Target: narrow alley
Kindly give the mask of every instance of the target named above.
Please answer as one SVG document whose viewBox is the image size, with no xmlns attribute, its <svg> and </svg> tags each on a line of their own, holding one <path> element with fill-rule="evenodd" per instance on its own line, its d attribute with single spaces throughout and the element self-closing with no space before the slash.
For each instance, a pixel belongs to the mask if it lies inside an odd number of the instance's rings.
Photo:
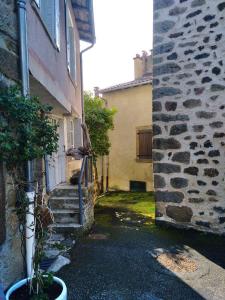
<svg viewBox="0 0 225 300">
<path fill-rule="evenodd" d="M 154 223 L 154 199 L 151 193 L 111 193 L 99 199 L 95 212 L 95 224 L 90 234 L 79 240 L 71 251 L 72 263 L 64 267 L 58 274 L 66 283 L 68 287 L 70 300 L 96 299 L 151 300 L 163 299 L 168 300 L 177 299 L 210 299 L 223 300 L 225 293 L 225 260 L 224 255 L 225 239 L 192 231 L 181 231 L 174 229 L 156 227 Z"/>
</svg>

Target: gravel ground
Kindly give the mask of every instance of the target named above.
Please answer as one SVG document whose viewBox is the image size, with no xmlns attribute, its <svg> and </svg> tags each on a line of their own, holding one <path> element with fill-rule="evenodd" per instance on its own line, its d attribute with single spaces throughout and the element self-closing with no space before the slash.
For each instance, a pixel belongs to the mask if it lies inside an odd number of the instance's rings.
<svg viewBox="0 0 225 300">
<path fill-rule="evenodd" d="M 96 300 L 155 300 L 159 299 L 170 300 L 193 300 L 197 299 L 220 300 L 225 300 L 225 238 L 188 231 L 180 231 L 175 229 L 155 227 L 153 219 L 122 208 L 105 207 L 101 205 L 96 208 L 96 223 L 89 235 L 79 240 L 71 252 L 71 264 L 64 267 L 57 275 L 65 281 L 69 292 L 69 300 L 83 300 L 87 299 Z M 166 260 L 160 260 L 160 255 L 172 257 L 175 261 L 162 263 Z M 198 268 L 183 268 L 179 266 L 185 265 L 189 262 Z M 180 264 L 179 257 L 186 260 Z"/>
</svg>

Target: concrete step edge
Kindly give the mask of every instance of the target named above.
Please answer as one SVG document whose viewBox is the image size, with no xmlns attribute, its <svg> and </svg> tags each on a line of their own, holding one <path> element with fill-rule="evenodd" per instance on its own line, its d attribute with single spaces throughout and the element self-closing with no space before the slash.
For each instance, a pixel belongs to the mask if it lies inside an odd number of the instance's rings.
<svg viewBox="0 0 225 300">
<path fill-rule="evenodd" d="M 79 213 L 79 209 L 75 209 L 71 208 L 73 209 L 53 209 L 51 210 L 54 216 L 55 213 L 56 214 L 66 214 Z"/>
<path fill-rule="evenodd" d="M 53 228 L 83 228 L 81 227 L 83 226 L 78 223 L 70 223 L 62 224 L 56 223 L 58 224 L 51 224 L 50 227 Z"/>
</svg>

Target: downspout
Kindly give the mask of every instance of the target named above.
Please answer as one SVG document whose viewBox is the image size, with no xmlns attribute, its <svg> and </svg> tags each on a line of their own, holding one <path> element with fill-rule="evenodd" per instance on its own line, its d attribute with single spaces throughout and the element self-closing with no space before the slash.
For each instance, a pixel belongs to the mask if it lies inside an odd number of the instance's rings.
<svg viewBox="0 0 225 300">
<path fill-rule="evenodd" d="M 32 277 L 33 273 L 33 259 L 35 239 L 35 230 L 34 207 L 34 197 L 35 195 L 33 183 L 33 166 L 32 161 L 28 161 L 26 165 L 26 179 L 27 183 L 26 190 L 26 194 L 29 202 L 28 206 L 28 210 L 26 214 L 26 233 L 25 231 L 26 239 L 26 257 L 27 277 Z M 27 31 L 27 21 L 26 0 L 17 0 L 18 15 L 19 21 L 19 37 L 20 59 L 21 74 L 22 88 L 22 92 L 23 96 L 27 96 L 29 93 L 29 69 L 28 54 Z"/>
<path fill-rule="evenodd" d="M 82 122 L 83 124 L 85 119 L 84 106 L 84 98 L 83 81 L 83 54 L 87 51 L 91 49 L 95 44 L 95 42 L 92 42 L 92 44 L 86 48 L 81 51 L 80 54 L 80 62 L 81 78 L 81 91 L 82 107 Z"/>
</svg>

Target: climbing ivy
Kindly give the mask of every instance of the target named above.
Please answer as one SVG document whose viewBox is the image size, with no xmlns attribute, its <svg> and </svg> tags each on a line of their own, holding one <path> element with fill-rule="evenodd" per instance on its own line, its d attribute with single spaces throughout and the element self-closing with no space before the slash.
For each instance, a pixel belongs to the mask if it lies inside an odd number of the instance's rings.
<svg viewBox="0 0 225 300">
<path fill-rule="evenodd" d="M 5 162 L 7 169 L 11 170 L 16 167 L 24 165 L 25 161 L 41 158 L 45 155 L 50 155 L 57 150 L 57 140 L 58 142 L 57 126 L 52 124 L 48 116 L 52 109 L 49 105 L 41 104 L 36 97 L 27 96 L 25 97 L 21 95 L 20 89 L 16 86 L 0 90 L 0 161 Z"/>
<path fill-rule="evenodd" d="M 25 191 L 27 183 L 24 173 L 24 167 L 26 162 L 41 159 L 46 155 L 50 155 L 57 150 L 58 142 L 57 125 L 52 124 L 49 115 L 52 109 L 49 105 L 45 105 L 40 102 L 37 97 L 25 96 L 22 95 L 18 86 L 12 87 L 0 90 L 0 162 L 4 162 L 9 174 L 11 175 L 13 186 L 16 196 L 16 204 L 15 211 L 17 215 L 19 224 L 18 227 L 21 233 L 21 243 L 24 247 L 26 237 L 26 215 L 28 211 L 29 200 Z M 40 269 L 40 263 L 43 257 L 43 252 L 45 240 L 48 235 L 48 225 L 52 220 L 52 216 L 50 211 L 43 200 L 43 172 L 36 170 L 38 174 L 32 183 L 35 191 L 34 204 L 35 234 L 35 249 L 33 259 L 34 274 L 30 284 L 30 300 L 44 300 L 49 299 L 46 290 L 47 286 L 51 284 L 53 279 L 51 274 L 42 273 Z M 24 250 L 25 248 L 21 246 L 22 255 L 25 256 Z"/>
</svg>

